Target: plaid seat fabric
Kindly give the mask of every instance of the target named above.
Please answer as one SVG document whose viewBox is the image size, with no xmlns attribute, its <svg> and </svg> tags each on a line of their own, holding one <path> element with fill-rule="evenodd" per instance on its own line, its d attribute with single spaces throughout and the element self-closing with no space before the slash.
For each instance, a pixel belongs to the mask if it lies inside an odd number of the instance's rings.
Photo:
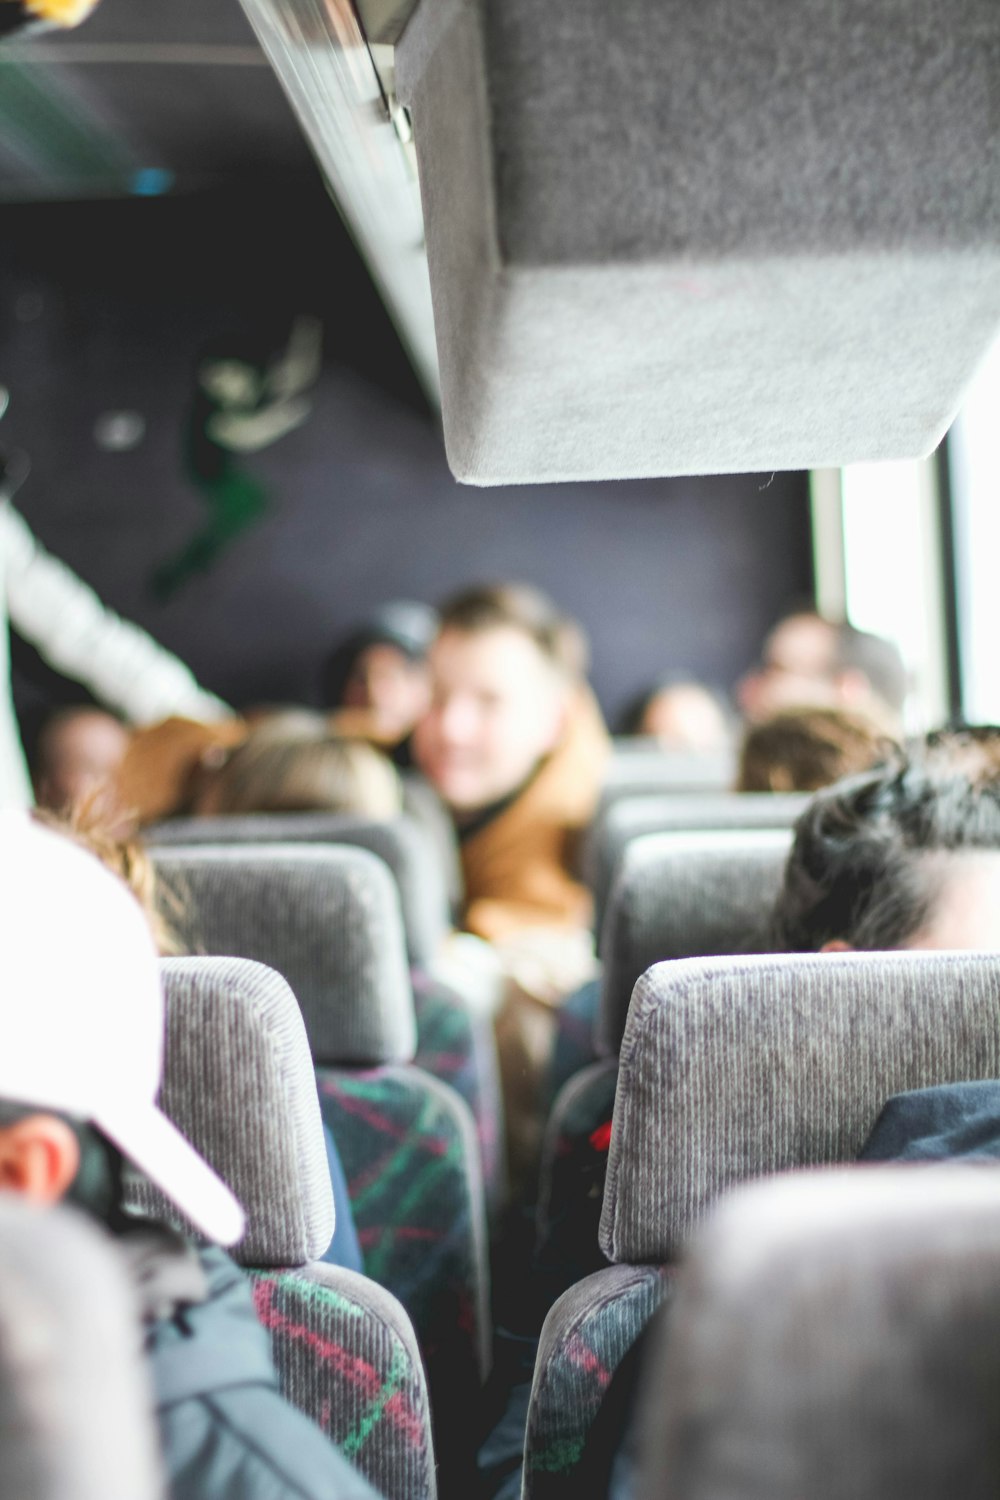
<svg viewBox="0 0 1000 1500">
<path fill-rule="evenodd" d="M 295 1404 L 310 1410 L 337 1447 L 387 1500 L 431 1499 L 435 1493 L 434 1459 L 421 1359 L 411 1325 L 395 1299 L 363 1277 L 336 1267 L 316 1266 L 294 1272 L 252 1272 L 254 1302 L 261 1322 L 270 1334 L 283 1394 Z"/>
<path fill-rule="evenodd" d="M 552 1308 L 544 1324 L 536 1361 L 525 1440 L 522 1496 L 527 1500 L 576 1500 L 587 1491 L 585 1465 L 588 1439 L 616 1370 L 670 1290 L 671 1276 L 660 1268 L 617 1266 L 595 1273 L 567 1291 Z"/>
<path fill-rule="evenodd" d="M 488 1282 L 485 1229 L 473 1122 L 464 1104 L 448 1086 L 414 1068 L 385 1067 L 365 1070 L 322 1069 L 317 1073 L 322 1114 L 334 1135 L 345 1171 L 366 1274 L 397 1297 L 411 1317 L 425 1362 L 434 1411 L 448 1416 L 448 1428 L 439 1433 L 441 1465 L 455 1473 L 471 1461 L 479 1396 L 489 1359 Z"/>
</svg>

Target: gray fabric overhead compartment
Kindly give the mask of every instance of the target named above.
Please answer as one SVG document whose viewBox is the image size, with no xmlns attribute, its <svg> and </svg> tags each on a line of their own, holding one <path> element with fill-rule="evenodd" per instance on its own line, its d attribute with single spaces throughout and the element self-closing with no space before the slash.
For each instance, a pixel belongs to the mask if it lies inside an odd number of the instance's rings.
<svg viewBox="0 0 1000 1500">
<path fill-rule="evenodd" d="M 790 469 L 923 455 L 937 444 L 1000 324 L 1000 4 L 985 0 L 543 0 L 422 0 L 396 49 L 398 88 L 412 112 L 421 178 L 449 461 L 458 478 L 478 484 Z"/>
</svg>

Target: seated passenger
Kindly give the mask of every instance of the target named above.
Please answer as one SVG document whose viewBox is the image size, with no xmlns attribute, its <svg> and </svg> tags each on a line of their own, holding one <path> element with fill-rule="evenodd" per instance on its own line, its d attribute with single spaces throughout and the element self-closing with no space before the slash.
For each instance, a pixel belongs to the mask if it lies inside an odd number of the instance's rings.
<svg viewBox="0 0 1000 1500">
<path fill-rule="evenodd" d="M 437 629 L 437 613 L 427 605 L 409 601 L 396 601 L 380 608 L 332 652 L 324 666 L 321 694 L 323 705 L 334 711 L 332 723 L 337 732 L 365 737 L 384 747 L 401 766 L 410 764 L 409 735 L 429 704 L 430 689 L 426 655 Z"/>
<path fill-rule="evenodd" d="M 200 772 L 190 809 L 197 815 L 331 811 L 377 819 L 389 819 L 401 811 L 401 785 L 394 767 L 383 753 L 364 741 L 321 737 L 276 738 L 267 726 L 254 732 L 220 761 Z"/>
<path fill-rule="evenodd" d="M 736 790 L 742 792 L 773 792 L 814 791 L 850 775 L 866 770 L 890 758 L 899 748 L 881 726 L 864 714 L 841 709 L 819 707 L 786 710 L 747 728 L 741 748 Z"/>
<path fill-rule="evenodd" d="M 590 918 L 590 896 L 572 872 L 577 838 L 594 812 L 609 748 L 599 709 L 583 678 L 583 637 L 543 594 L 526 586 L 506 585 L 472 589 L 443 606 L 440 632 L 431 649 L 432 703 L 413 735 L 415 760 L 452 812 L 460 840 L 466 892 L 465 929 L 496 941 L 529 927 L 587 928 Z"/>
<path fill-rule="evenodd" d="M 95 858 L 20 812 L 0 813 L 0 910 L 4 912 L 3 981 L 0 991 L 4 1043 L 0 1056 L 0 1190 L 22 1194 L 41 1208 L 62 1200 L 72 1202 L 109 1230 L 131 1272 L 143 1321 L 165 1469 L 173 1500 L 297 1500 L 371 1497 L 372 1492 L 317 1428 L 280 1396 L 266 1335 L 256 1320 L 247 1283 L 232 1262 L 215 1247 L 197 1251 L 172 1231 L 125 1215 L 123 1182 L 126 1159 L 146 1174 L 209 1241 L 232 1245 L 243 1232 L 243 1213 L 228 1189 L 156 1107 L 163 1049 L 163 1006 L 155 950 L 142 912 L 128 891 Z"/>
<path fill-rule="evenodd" d="M 39 806 L 63 812 L 98 792 L 113 778 L 124 757 L 129 741 L 129 732 L 119 718 L 101 709 L 81 705 L 58 710 L 49 716 L 42 726 L 29 761 L 36 801 Z"/>
<path fill-rule="evenodd" d="M 799 821 L 773 916 L 776 948 L 786 951 L 822 951 L 914 949 L 1000 950 L 1000 771 L 988 766 L 975 776 L 942 747 L 920 758 L 898 757 L 883 767 L 836 784 L 817 794 Z"/>
<path fill-rule="evenodd" d="M 622 727 L 623 734 L 655 738 L 664 749 L 697 752 L 709 752 L 727 749 L 731 741 L 730 723 L 723 702 L 712 690 L 692 679 L 677 677 L 663 682 L 640 698 L 625 715 Z"/>
<path fill-rule="evenodd" d="M 143 912 L 158 954 L 162 957 L 184 956 L 188 951 L 174 926 L 182 925 L 186 914 L 184 896 L 158 882 L 155 868 L 146 848 L 140 840 L 120 837 L 113 826 L 102 820 L 100 803 L 90 802 L 77 804 L 71 816 L 64 817 L 39 808 L 30 813 L 35 822 L 54 831 L 99 860 L 114 875 L 128 887 Z M 335 1206 L 335 1226 L 333 1238 L 321 1260 L 350 1270 L 363 1271 L 362 1259 L 345 1174 L 331 1131 L 324 1123 L 325 1145 Z"/>
<path fill-rule="evenodd" d="M 543 1118 L 539 1088 L 554 1040 L 553 1007 L 594 973 L 589 894 L 573 872 L 577 838 L 593 814 L 609 749 L 601 714 L 584 678 L 585 646 L 581 632 L 542 593 L 522 585 L 475 588 L 444 606 L 440 633 L 430 651 L 433 702 L 414 733 L 414 759 L 450 809 L 458 831 L 466 895 L 462 927 L 494 945 L 501 979 L 496 1027 L 507 1125 L 508 1166 L 515 1195 L 531 1196 Z"/>
<path fill-rule="evenodd" d="M 898 734 L 908 687 L 907 674 L 898 649 L 891 641 L 841 622 L 830 621 L 813 612 L 805 611 L 781 619 L 765 640 L 760 667 L 743 678 L 737 689 L 738 702 L 747 720 L 755 724 L 784 709 L 818 706 L 860 710 L 882 723 L 888 732 Z"/>
</svg>

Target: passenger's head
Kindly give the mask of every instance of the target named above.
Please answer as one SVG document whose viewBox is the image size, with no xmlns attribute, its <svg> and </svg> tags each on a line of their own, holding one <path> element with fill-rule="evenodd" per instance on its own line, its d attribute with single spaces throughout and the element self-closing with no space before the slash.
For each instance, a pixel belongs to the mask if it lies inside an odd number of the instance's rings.
<svg viewBox="0 0 1000 1500">
<path fill-rule="evenodd" d="M 129 730 L 110 713 L 92 707 L 78 706 L 59 710 L 49 717 L 39 732 L 34 750 L 32 770 L 36 799 L 39 805 L 58 811 L 65 811 L 109 785 L 120 767 L 130 740 Z"/>
<path fill-rule="evenodd" d="M 730 744 L 730 728 L 725 708 L 713 691 L 695 680 L 679 678 L 664 683 L 645 695 L 629 714 L 624 732 L 655 738 L 664 748 L 698 752 L 724 749 Z"/>
<path fill-rule="evenodd" d="M 251 735 L 220 763 L 204 771 L 192 807 L 197 815 L 330 811 L 378 819 L 391 818 L 401 811 L 401 785 L 396 771 L 385 755 L 365 742 L 333 738 L 278 738 L 266 728 Z"/>
<path fill-rule="evenodd" d="M 800 612 L 779 621 L 765 640 L 760 667 L 743 678 L 737 690 L 741 708 L 749 721 L 758 722 L 785 709 L 812 706 L 848 708 L 885 718 L 888 726 L 897 727 L 907 692 L 906 672 L 898 648 L 888 640 L 844 623 L 831 622 L 812 612 Z"/>
<path fill-rule="evenodd" d="M 806 708 L 785 711 L 747 729 L 741 749 L 736 790 L 743 792 L 773 792 L 814 791 L 888 760 L 899 748 L 880 725 L 864 714 L 833 708 Z"/>
<path fill-rule="evenodd" d="M 373 727 L 382 743 L 397 743 L 407 736 L 426 709 L 430 694 L 426 655 L 437 628 L 437 613 L 424 604 L 399 600 L 380 609 L 335 649 L 324 666 L 322 693 L 324 705 L 332 709 L 345 708 L 366 710 L 372 717 Z"/>
<path fill-rule="evenodd" d="M 420 768 L 454 812 L 470 813 L 490 806 L 517 791 L 561 739 L 572 694 L 585 668 L 586 648 L 581 631 L 542 592 L 520 584 L 476 588 L 454 598 L 442 608 L 440 632 L 431 649 L 432 702 L 414 735 L 414 754 Z"/>
<path fill-rule="evenodd" d="M 126 1158 L 156 1184 L 207 1237 L 229 1245 L 242 1234 L 243 1214 L 231 1193 L 156 1107 L 162 1064 L 164 1018 L 157 957 L 146 919 L 133 895 L 92 854 L 22 813 L 0 812 L 0 905 L 5 930 L 0 956 L 0 1190 L 16 1192 L 42 1206 L 70 1197 L 113 1226 L 121 1212 L 121 1158 Z"/>
<path fill-rule="evenodd" d="M 961 949 L 1000 951 L 1000 778 L 992 773 L 974 777 L 942 759 L 938 764 L 899 756 L 883 767 L 843 781 L 817 793 L 798 823 L 775 910 L 774 935 L 777 948 L 788 951 L 831 951 L 841 949 Z"/>
</svg>

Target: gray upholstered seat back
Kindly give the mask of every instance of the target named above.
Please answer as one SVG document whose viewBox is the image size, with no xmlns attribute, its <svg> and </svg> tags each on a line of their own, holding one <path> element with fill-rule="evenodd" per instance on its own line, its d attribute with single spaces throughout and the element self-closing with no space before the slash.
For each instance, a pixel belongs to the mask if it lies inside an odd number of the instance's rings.
<svg viewBox="0 0 1000 1500">
<path fill-rule="evenodd" d="M 651 739 L 626 739 L 613 740 L 613 754 L 605 773 L 601 799 L 603 807 L 623 796 L 671 791 L 722 791 L 731 787 L 736 775 L 735 756 L 731 750 L 707 751 L 666 750 Z"/>
<path fill-rule="evenodd" d="M 166 998 L 166 1039 L 161 1107 L 234 1190 L 247 1212 L 247 1231 L 233 1257 L 253 1270 L 254 1297 L 260 1319 L 270 1335 L 283 1393 L 347 1451 L 353 1462 L 388 1500 L 433 1500 L 437 1488 L 426 1378 L 412 1325 L 396 1298 L 361 1276 L 312 1261 L 327 1249 L 333 1230 L 333 1202 L 315 1077 L 301 1015 L 287 983 L 276 972 L 250 960 L 200 957 L 162 961 Z M 168 1200 L 148 1183 L 130 1179 L 130 1204 L 148 1215 L 184 1225 Z"/>
<path fill-rule="evenodd" d="M 768 924 L 792 837 L 787 831 L 752 829 L 731 831 L 679 832 L 647 835 L 631 841 L 623 851 L 604 921 L 602 949 L 604 967 L 597 1032 L 601 1048 L 612 1056 L 619 1050 L 634 983 L 652 964 L 668 959 L 768 951 Z"/>
<path fill-rule="evenodd" d="M 300 1011 L 285 980 L 264 965 L 242 959 L 196 957 L 161 961 L 166 1003 L 166 1041 L 160 1102 L 164 1111 L 231 1187 L 247 1213 L 247 1233 L 232 1253 L 244 1265 L 295 1267 L 323 1255 L 333 1234 L 333 1202 L 314 1071 Z M 137 1181 L 131 1185 L 132 1203 L 153 1217 L 182 1222 L 167 1198 L 147 1184 Z"/>
<path fill-rule="evenodd" d="M 665 794 L 621 798 L 595 819 L 588 838 L 588 872 L 594 892 L 596 929 L 600 935 L 607 902 L 622 852 L 631 840 L 646 834 L 665 831 L 763 828 L 770 829 L 791 827 L 809 802 L 809 794 L 787 793 L 719 793 Z"/>
<path fill-rule="evenodd" d="M 1000 125 L 994 104 L 1000 12 L 994 0 L 857 0 L 791 5 L 785 0 L 629 0 L 422 0 L 395 53 L 400 95 L 412 112 L 419 163 L 449 462 L 460 479 L 486 484 L 801 469 L 924 454 L 936 447 L 1000 324 Z"/>
<path fill-rule="evenodd" d="M 157 846 L 297 843 L 354 845 L 378 855 L 392 871 L 399 893 L 410 962 L 423 967 L 430 967 L 449 926 L 449 910 L 445 875 L 429 835 L 413 819 L 402 817 L 388 821 L 369 820 L 323 812 L 305 812 L 174 819 L 151 827 L 146 833 L 147 843 Z"/>
<path fill-rule="evenodd" d="M 175 896 L 180 911 L 170 913 L 186 947 L 193 952 L 256 959 L 281 973 L 291 986 L 303 1014 L 315 1061 L 319 1064 L 397 1062 L 412 1059 L 415 1045 L 415 1025 L 398 894 L 386 864 L 365 849 L 336 846 L 275 845 L 152 849 L 158 877 Z"/>
<path fill-rule="evenodd" d="M 600 1232 L 601 1249 L 611 1262 L 662 1263 L 672 1260 L 696 1223 L 725 1190 L 745 1180 L 795 1168 L 854 1160 L 887 1098 L 901 1091 L 962 1080 L 1000 1077 L 1000 955 L 895 952 L 681 960 L 652 967 L 635 986 L 623 1041 Z"/>
<path fill-rule="evenodd" d="M 42 1213 L 14 1194 L 5 1193 L 0 1208 L 0 1500 L 161 1500 L 160 1463 L 133 1288 L 112 1241 L 84 1218 L 61 1206 Z"/>
<path fill-rule="evenodd" d="M 735 1494 L 746 1500 L 876 1500 L 905 1495 L 910 1500 L 991 1500 L 1000 1490 L 1000 1188 L 997 1168 L 934 1165 L 797 1174 L 732 1195 L 705 1227 L 679 1275 L 670 1317 L 656 1332 L 642 1404 L 645 1450 L 635 1493 L 693 1500 Z"/>
</svg>

